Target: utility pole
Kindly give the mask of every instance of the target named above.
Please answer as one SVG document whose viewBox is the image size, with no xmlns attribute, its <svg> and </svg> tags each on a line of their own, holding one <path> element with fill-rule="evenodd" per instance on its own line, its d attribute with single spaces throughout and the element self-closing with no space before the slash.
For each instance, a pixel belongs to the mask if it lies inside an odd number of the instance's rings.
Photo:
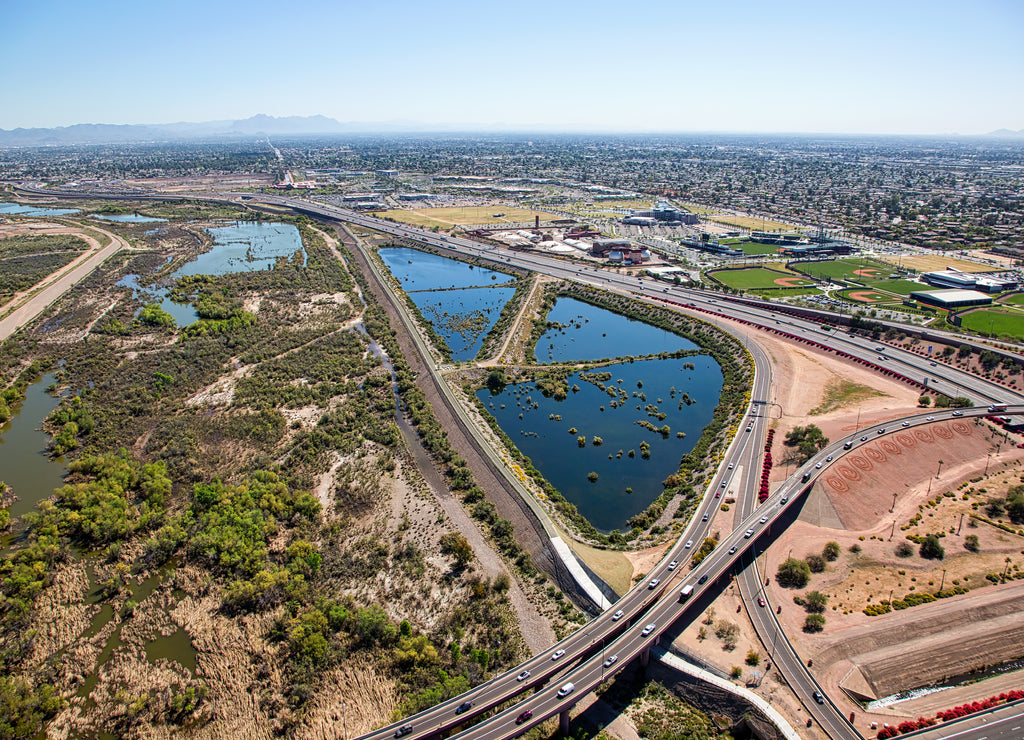
<svg viewBox="0 0 1024 740">
<path fill-rule="evenodd" d="M 960 513 L 960 520 L 957 529 L 957 535 L 959 535 L 961 531 L 964 517 L 964 513 Z"/>
<path fill-rule="evenodd" d="M 944 584 L 944 580 L 946 573 L 946 569 L 943 569 L 942 576 L 942 578 L 940 582 L 940 587 L 939 591 L 941 592 L 943 590 Z"/>
<path fill-rule="evenodd" d="M 892 505 L 890 509 L 890 513 L 893 513 L 894 511 L 895 504 L 897 499 L 897 493 L 894 492 L 893 497 L 893 501 Z"/>
<path fill-rule="evenodd" d="M 896 520 L 893 521 L 893 522 L 891 531 L 889 541 L 891 541 L 894 535 L 894 532 L 896 524 Z"/>
</svg>

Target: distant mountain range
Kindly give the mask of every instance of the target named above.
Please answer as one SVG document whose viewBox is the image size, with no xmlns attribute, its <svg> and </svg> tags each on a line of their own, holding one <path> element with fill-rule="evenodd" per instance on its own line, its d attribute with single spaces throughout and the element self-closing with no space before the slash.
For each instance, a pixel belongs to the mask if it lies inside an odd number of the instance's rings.
<svg viewBox="0 0 1024 740">
<path fill-rule="evenodd" d="M 184 122 L 168 124 L 78 124 L 65 127 L 0 129 L 0 147 L 23 147 L 90 144 L 133 143 L 195 139 L 202 138 L 265 135 L 318 134 L 383 131 L 405 131 L 422 130 L 423 126 L 408 122 L 358 123 L 342 123 L 322 115 L 278 117 L 261 114 L 245 119 L 194 123 Z"/>
<path fill-rule="evenodd" d="M 506 124 L 497 123 L 487 126 L 448 123 L 442 124 L 425 124 L 413 121 L 357 122 L 342 122 L 321 115 L 277 117 L 259 114 L 246 119 L 203 122 L 184 122 L 165 124 L 77 124 L 65 127 L 0 129 L 0 148 L 179 141 L 193 139 L 247 137 L 265 135 L 310 135 L 317 134 L 421 132 L 504 131 L 520 130 L 543 131 L 543 125 L 512 127 Z M 1024 129 L 1016 131 L 1003 128 L 974 138 L 1024 139 Z"/>
<path fill-rule="evenodd" d="M 1003 128 L 988 133 L 984 136 L 996 138 L 1024 138 L 1024 129 L 1015 131 L 1013 130 Z"/>
</svg>

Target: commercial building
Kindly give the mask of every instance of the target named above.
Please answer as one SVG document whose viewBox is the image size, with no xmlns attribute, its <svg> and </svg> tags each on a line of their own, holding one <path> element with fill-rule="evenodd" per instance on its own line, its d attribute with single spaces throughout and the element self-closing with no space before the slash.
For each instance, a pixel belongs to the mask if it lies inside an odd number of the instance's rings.
<svg viewBox="0 0 1024 740">
<path fill-rule="evenodd" d="M 992 304 L 992 298 L 988 295 L 974 290 L 950 289 L 929 291 L 917 291 L 911 292 L 910 297 L 922 303 L 949 310 L 973 306 Z"/>
<path fill-rule="evenodd" d="M 964 289 L 982 291 L 986 293 L 997 293 L 1017 288 L 1017 281 L 988 277 L 984 277 L 951 269 L 941 271 L 936 271 L 922 274 L 922 279 L 929 284 L 939 287 Z"/>
</svg>

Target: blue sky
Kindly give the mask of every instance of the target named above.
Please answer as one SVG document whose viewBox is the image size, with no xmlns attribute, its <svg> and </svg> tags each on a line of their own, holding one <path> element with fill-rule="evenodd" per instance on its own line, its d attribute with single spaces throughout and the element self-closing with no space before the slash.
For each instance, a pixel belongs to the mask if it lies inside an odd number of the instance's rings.
<svg viewBox="0 0 1024 740">
<path fill-rule="evenodd" d="M 70 125 L 76 123 L 160 123 L 245 118 L 260 112 L 277 116 L 322 114 L 343 121 L 409 121 L 431 125 L 463 124 L 471 128 L 602 131 L 715 131 L 976 134 L 1000 128 L 1024 129 L 1024 0 L 845 2 L 729 1 L 570 2 L 523 0 L 512 3 L 390 0 L 322 1 L 76 0 L 72 2 L 2 0 L 0 128 Z"/>
</svg>

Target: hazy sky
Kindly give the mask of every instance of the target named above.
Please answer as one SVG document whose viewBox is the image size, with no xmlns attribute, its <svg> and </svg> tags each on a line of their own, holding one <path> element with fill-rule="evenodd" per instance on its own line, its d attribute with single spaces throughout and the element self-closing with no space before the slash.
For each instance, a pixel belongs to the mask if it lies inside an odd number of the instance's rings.
<svg viewBox="0 0 1024 740">
<path fill-rule="evenodd" d="M 343 121 L 414 121 L 429 126 L 456 123 L 469 127 L 601 131 L 720 131 L 980 134 L 998 128 L 1024 129 L 1024 0 L 793 2 L 779 0 L 606 2 L 601 0 L 487 2 L 452 0 L 274 0 L 135 0 L 121 3 L 108 0 L 0 0 L 3 33 L 0 45 L 0 128 L 68 125 L 76 123 L 158 123 L 245 118 L 260 112 L 277 116 L 322 114 Z"/>
</svg>

